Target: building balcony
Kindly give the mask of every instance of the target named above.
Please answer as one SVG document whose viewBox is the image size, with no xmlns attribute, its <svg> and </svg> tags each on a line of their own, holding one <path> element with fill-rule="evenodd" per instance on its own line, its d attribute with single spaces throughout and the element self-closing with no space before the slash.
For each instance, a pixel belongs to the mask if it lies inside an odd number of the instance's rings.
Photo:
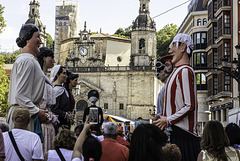
<svg viewBox="0 0 240 161">
<path fill-rule="evenodd" d="M 224 6 L 220 7 L 214 15 L 216 17 L 217 17 L 224 11 L 231 11 L 231 6 Z"/>
<path fill-rule="evenodd" d="M 226 39 L 230 40 L 231 38 L 231 34 L 224 34 L 222 35 L 215 40 L 215 42 L 216 44 L 225 39 Z"/>
</svg>

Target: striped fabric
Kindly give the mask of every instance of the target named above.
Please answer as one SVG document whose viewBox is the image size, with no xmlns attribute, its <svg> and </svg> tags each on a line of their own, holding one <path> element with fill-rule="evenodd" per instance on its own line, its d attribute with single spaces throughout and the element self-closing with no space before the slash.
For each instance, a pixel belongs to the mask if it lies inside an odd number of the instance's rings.
<svg viewBox="0 0 240 161">
<path fill-rule="evenodd" d="M 172 73 L 169 77 L 166 88 L 165 93 L 164 108 L 163 115 L 166 116 L 170 124 L 173 124 L 177 126 L 198 136 L 197 123 L 197 112 L 198 108 L 197 101 L 197 97 L 196 78 L 193 70 L 191 66 L 187 65 L 183 65 L 176 67 Z"/>
</svg>

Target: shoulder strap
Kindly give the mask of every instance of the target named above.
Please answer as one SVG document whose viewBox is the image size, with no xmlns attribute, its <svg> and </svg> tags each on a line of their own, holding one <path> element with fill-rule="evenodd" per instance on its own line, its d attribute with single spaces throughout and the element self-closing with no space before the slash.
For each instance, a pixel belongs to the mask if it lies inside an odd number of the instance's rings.
<svg viewBox="0 0 240 161">
<path fill-rule="evenodd" d="M 66 161 L 61 152 L 59 149 L 60 148 L 57 148 L 55 149 L 61 160 L 62 161 Z"/>
<path fill-rule="evenodd" d="M 9 131 L 8 133 L 13 145 L 15 150 L 21 161 L 25 161 L 19 150 L 17 145 L 13 136 L 12 131 Z"/>
</svg>

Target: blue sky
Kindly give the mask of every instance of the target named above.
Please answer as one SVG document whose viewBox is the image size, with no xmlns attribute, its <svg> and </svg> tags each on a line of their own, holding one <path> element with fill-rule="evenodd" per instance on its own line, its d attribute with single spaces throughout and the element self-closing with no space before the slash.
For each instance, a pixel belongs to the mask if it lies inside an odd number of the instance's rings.
<svg viewBox="0 0 240 161">
<path fill-rule="evenodd" d="M 95 32 L 100 30 L 101 27 L 103 33 L 113 34 L 118 28 L 125 28 L 131 25 L 133 21 L 138 16 L 139 8 L 139 0 L 78 0 L 73 0 L 79 2 L 80 26 L 81 31 L 84 25 L 84 21 L 88 22 L 87 23 L 87 29 Z M 29 8 L 29 4 L 31 0 L 1 0 L 0 3 L 5 7 L 3 15 L 6 21 L 7 26 L 2 34 L 0 34 L 0 51 L 6 51 L 8 52 L 19 49 L 18 48 L 15 41 L 18 36 L 19 31 L 22 24 L 26 22 L 28 18 Z M 55 7 L 56 1 L 62 1 L 60 0 L 37 0 L 40 4 L 40 18 L 42 22 L 46 27 L 46 32 L 50 34 L 54 39 L 55 19 Z M 157 31 L 164 27 L 166 24 L 172 23 L 180 26 L 182 22 L 187 14 L 187 9 L 189 2 L 167 13 L 153 19 L 156 23 Z M 150 0 L 150 14 L 152 18 L 174 7 L 187 1 L 188 0 Z"/>
</svg>

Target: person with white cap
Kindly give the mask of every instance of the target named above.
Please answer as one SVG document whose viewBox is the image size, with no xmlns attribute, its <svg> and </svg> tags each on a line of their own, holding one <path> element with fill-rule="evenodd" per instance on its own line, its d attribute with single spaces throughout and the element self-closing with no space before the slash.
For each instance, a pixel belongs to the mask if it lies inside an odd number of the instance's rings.
<svg viewBox="0 0 240 161">
<path fill-rule="evenodd" d="M 177 145 L 180 149 L 182 154 L 182 161 L 190 161 L 197 160 L 197 157 L 200 151 L 200 137 L 198 136 L 197 117 L 198 106 L 197 101 L 197 96 L 196 79 L 195 74 L 193 69 L 190 65 L 190 58 L 192 53 L 193 47 L 193 41 L 189 35 L 180 33 L 175 36 L 170 46 L 169 52 L 173 57 L 172 62 L 175 66 L 174 70 L 171 74 L 166 84 L 166 88 L 165 90 L 163 115 L 161 116 L 159 120 L 152 122 L 157 126 L 163 130 L 170 126 L 171 126 L 172 130 L 170 133 L 170 142 Z"/>
<path fill-rule="evenodd" d="M 55 104 L 50 106 L 50 108 L 54 114 L 58 115 L 58 119 L 60 123 L 56 125 L 54 125 L 55 129 L 55 134 L 57 134 L 59 129 L 62 125 L 67 125 L 70 129 L 70 121 L 71 117 L 69 113 L 70 104 L 69 95 L 67 91 L 63 86 L 63 83 L 65 83 L 67 79 L 67 76 L 66 71 L 63 66 L 59 65 L 55 65 L 52 69 L 51 72 L 50 79 L 54 84 L 54 91 L 56 98 L 56 102 Z"/>
</svg>

